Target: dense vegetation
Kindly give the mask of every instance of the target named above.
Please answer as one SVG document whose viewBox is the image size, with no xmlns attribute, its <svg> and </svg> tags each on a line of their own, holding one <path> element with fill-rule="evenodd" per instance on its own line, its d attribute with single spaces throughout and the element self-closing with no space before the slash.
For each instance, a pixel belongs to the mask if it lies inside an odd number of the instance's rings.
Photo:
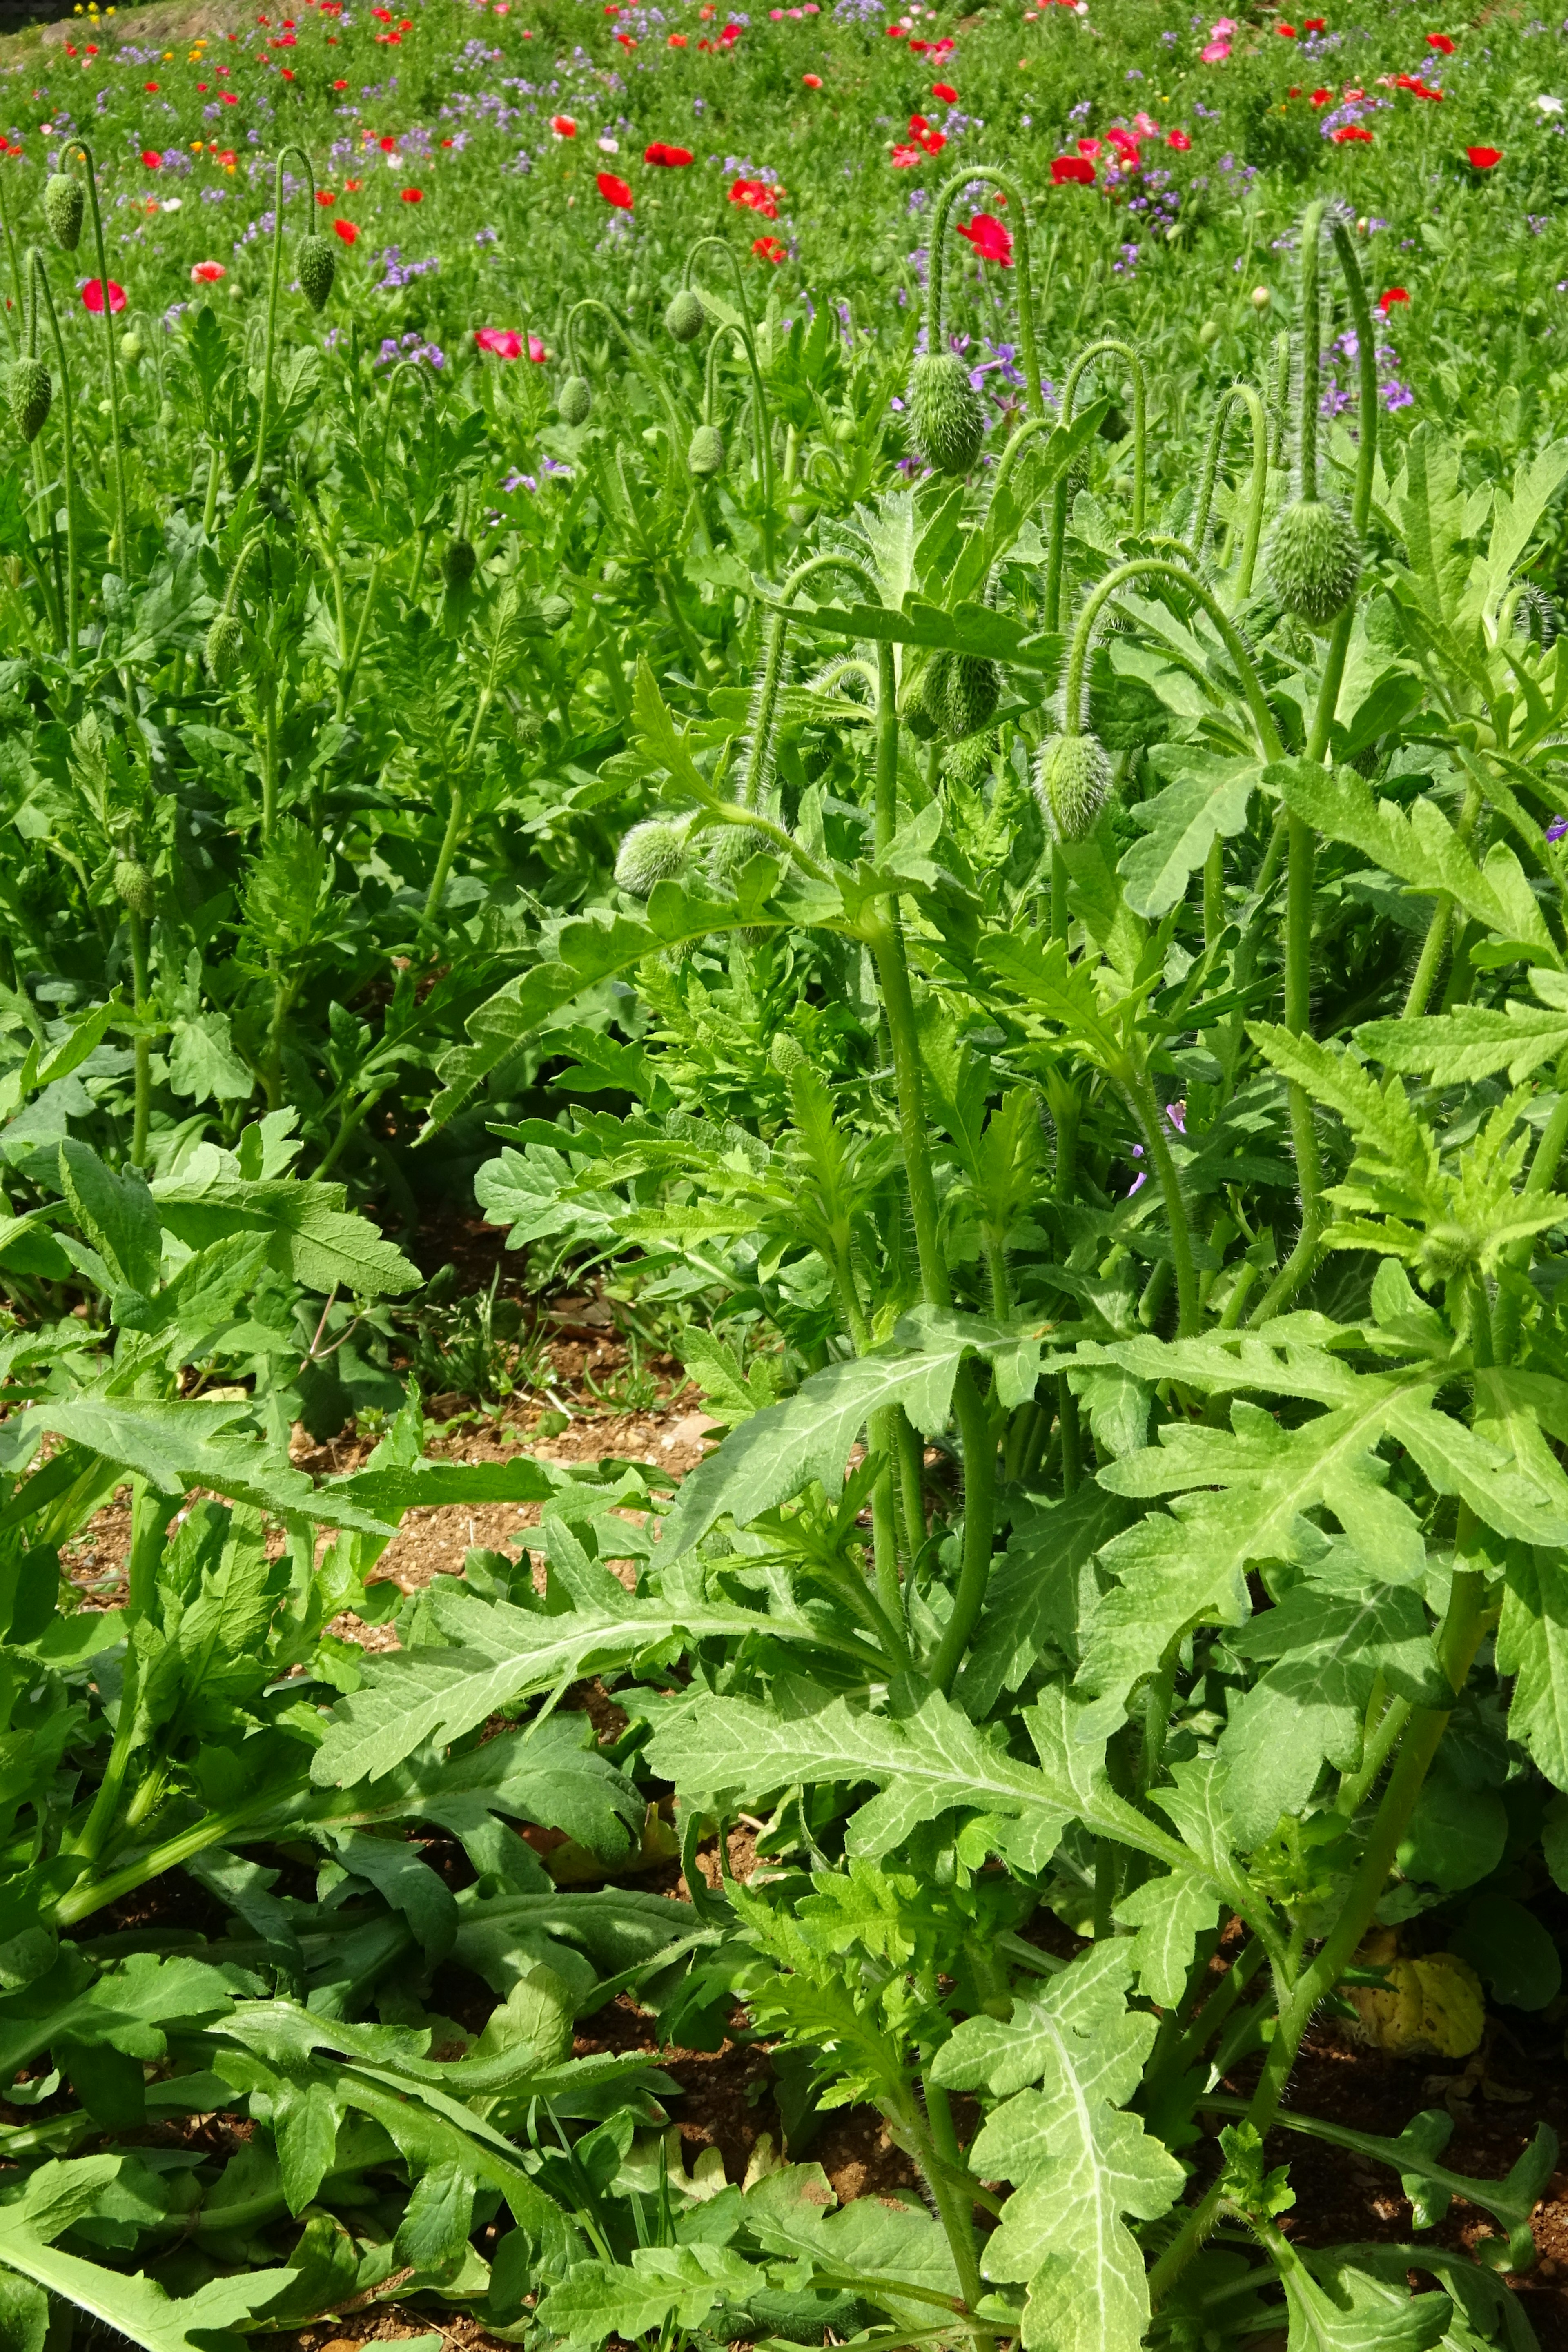
<svg viewBox="0 0 1568 2352">
<path fill-rule="evenodd" d="M 1458 2061 L 1503 2017 L 1552 2010 L 1568 1860 L 1567 912 L 1561 226 L 1568 69 L 1561 36 L 1524 16 L 1191 18 L 1141 1 L 895 17 L 862 0 L 768 11 L 300 0 L 298 19 L 206 23 L 93 8 L 1 58 L 9 426 L 0 482 L 0 2337 L 35 2352 L 96 2321 L 154 2352 L 192 2352 L 397 2300 L 547 2350 L 637 2339 L 1207 2352 L 1288 2326 L 1290 2352 L 1528 2352 L 1531 2216 L 1557 2159 L 1545 2123 L 1505 2179 L 1448 2168 L 1446 2106 L 1380 2139 L 1290 2103 L 1310 2027 Z M 679 1360 L 729 1433 L 678 1488 L 644 1465 L 432 1459 L 420 1399 L 447 1290 L 423 1283 L 421 1223 L 474 1200 L 543 1293 L 568 1276 Z M 715 2049 L 735 2031 L 772 2052 L 773 2105 L 744 2181 L 684 2160 L 664 2048 Z M 1409 2202 L 1411 2241 L 1325 2246 L 1290 2218 L 1293 2135 L 1378 2164 Z M 377 1565 L 410 1508 L 520 1505 L 527 1534 L 407 1595 Z M 877 2107 L 921 2190 L 837 2205 L 811 2149 L 825 2110 Z M 75 1565 L 80 1538 L 128 1486 L 130 1545 L 110 1606 Z M 354 1470 L 316 1480 L 289 1456 L 295 1425 L 377 1440 Z M 644 2019 L 638 2047 L 573 2054 L 619 1995 Z M 563 1698 L 596 1676 L 620 1710 L 603 1740 Z M 636 1870 L 676 1846 L 691 1900 L 640 1890 Z"/>
</svg>

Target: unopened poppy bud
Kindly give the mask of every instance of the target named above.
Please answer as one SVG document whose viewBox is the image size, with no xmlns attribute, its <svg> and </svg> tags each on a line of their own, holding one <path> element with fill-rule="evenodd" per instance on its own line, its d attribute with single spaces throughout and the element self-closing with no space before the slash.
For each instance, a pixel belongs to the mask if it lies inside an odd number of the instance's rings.
<svg viewBox="0 0 1568 2352">
<path fill-rule="evenodd" d="M 786 1079 L 805 1065 L 807 1057 L 804 1048 L 793 1034 L 781 1031 L 773 1036 L 770 1049 L 770 1061 L 774 1071 L 778 1076 Z"/>
<path fill-rule="evenodd" d="M 692 436 L 688 453 L 688 465 L 692 474 L 700 478 L 715 476 L 723 470 L 725 460 L 725 449 L 721 432 L 715 425 L 706 425 L 698 427 Z"/>
<path fill-rule="evenodd" d="M 910 409 L 916 442 L 927 463 L 936 470 L 957 477 L 968 473 L 978 457 L 985 429 L 984 410 L 970 382 L 968 370 L 955 353 L 927 353 L 916 362 L 910 383 Z"/>
<path fill-rule="evenodd" d="M 207 668 L 216 684 L 224 685 L 238 670 L 244 651 L 243 631 L 239 621 L 231 614 L 221 612 L 212 622 L 206 636 L 205 651 Z"/>
<path fill-rule="evenodd" d="M 665 326 L 671 337 L 679 342 L 690 343 L 701 333 L 706 318 L 700 298 L 690 288 L 683 288 L 673 297 L 665 312 Z"/>
<path fill-rule="evenodd" d="M 951 656 L 938 652 L 914 678 L 904 698 L 901 716 L 907 728 L 921 741 L 931 742 L 943 729 L 946 673 Z"/>
<path fill-rule="evenodd" d="M 1250 299 L 1255 310 L 1261 314 L 1270 308 L 1272 300 L 1271 290 L 1268 286 L 1259 285 L 1252 290 Z"/>
<path fill-rule="evenodd" d="M 945 756 L 943 765 L 946 776 L 962 789 L 975 790 L 981 783 L 992 767 L 994 737 L 982 731 L 955 745 Z"/>
<path fill-rule="evenodd" d="M 161 428 L 166 431 L 174 425 L 176 420 L 176 414 L 174 404 L 170 400 L 165 399 L 160 405 L 158 422 Z"/>
<path fill-rule="evenodd" d="M 43 197 L 43 207 L 47 226 L 56 244 L 64 250 L 74 251 L 79 243 L 85 215 L 85 190 L 82 183 L 65 173 L 54 173 L 46 183 Z"/>
<path fill-rule="evenodd" d="M 24 442 L 35 441 L 48 415 L 52 400 L 52 379 L 45 364 L 37 358 L 19 358 L 9 369 L 8 395 L 13 420 Z"/>
<path fill-rule="evenodd" d="M 121 356 L 127 363 L 134 364 L 143 356 L 144 345 L 139 333 L 129 330 L 121 339 L 120 347 Z"/>
<path fill-rule="evenodd" d="M 541 607 L 541 614 L 547 631 L 552 635 L 558 634 L 571 619 L 573 608 L 570 600 L 559 594 L 553 594 L 543 598 Z"/>
<path fill-rule="evenodd" d="M 1360 577 L 1362 558 L 1359 537 L 1349 515 L 1336 502 L 1299 499 L 1281 511 L 1271 532 L 1268 551 L 1268 574 L 1282 606 L 1316 629 L 1329 625 L 1353 598 Z"/>
<path fill-rule="evenodd" d="M 718 833 L 709 855 L 708 868 L 710 879 L 721 887 L 732 887 L 735 878 L 752 859 L 758 855 L 778 856 L 778 845 L 770 835 L 756 826 L 726 825 Z"/>
<path fill-rule="evenodd" d="M 473 578 L 478 563 L 477 551 L 467 538 L 456 537 L 448 542 L 442 558 L 442 572 L 445 584 L 448 590 L 459 590 L 467 586 Z"/>
<path fill-rule="evenodd" d="M 633 828 L 622 843 L 615 868 L 615 878 L 619 887 L 637 898 L 647 898 L 660 881 L 677 877 L 685 871 L 690 858 L 686 825 L 668 819 L 651 819 Z"/>
<path fill-rule="evenodd" d="M 1208 351 L 1217 341 L 1221 331 L 1217 323 L 1212 320 L 1205 320 L 1198 329 L 1196 339 L 1200 350 Z"/>
<path fill-rule="evenodd" d="M 592 389 L 586 378 L 579 374 L 573 374 L 563 383 L 558 402 L 558 412 L 563 423 L 571 427 L 579 427 L 587 422 L 594 405 Z"/>
<path fill-rule="evenodd" d="M 987 657 L 960 653 L 950 657 L 944 676 L 941 718 L 943 732 L 953 741 L 963 740 L 990 726 L 1001 697 L 1002 678 L 997 664 Z"/>
<path fill-rule="evenodd" d="M 1035 792 L 1048 830 L 1054 838 L 1065 841 L 1081 840 L 1092 832 L 1111 793 L 1113 768 L 1104 746 L 1096 736 L 1075 733 L 1052 737 L 1042 745 L 1036 769 Z"/>
<path fill-rule="evenodd" d="M 336 255 L 326 238 L 314 233 L 300 237 L 296 255 L 296 267 L 300 286 L 313 311 L 320 313 L 330 298 L 335 278 Z"/>
<path fill-rule="evenodd" d="M 112 886 L 117 896 L 129 911 L 143 918 L 152 917 L 156 908 L 156 884 L 152 871 L 140 860 L 126 858 L 119 861 L 113 870 Z"/>
</svg>

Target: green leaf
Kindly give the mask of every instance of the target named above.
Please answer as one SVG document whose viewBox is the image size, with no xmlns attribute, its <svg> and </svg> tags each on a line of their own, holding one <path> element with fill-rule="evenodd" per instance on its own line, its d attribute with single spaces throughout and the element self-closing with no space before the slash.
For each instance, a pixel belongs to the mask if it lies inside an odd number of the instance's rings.
<svg viewBox="0 0 1568 2352">
<path fill-rule="evenodd" d="M 472 2223 L 476 2181 L 457 2163 L 444 2163 L 428 2168 L 416 2181 L 397 2229 L 394 2249 L 395 2262 L 425 2273 L 442 2272 L 464 2254 Z"/>
<path fill-rule="evenodd" d="M 1145 836 L 1123 853 L 1119 867 L 1130 906 L 1143 917 L 1157 920 L 1184 898 L 1192 874 L 1201 868 L 1215 838 L 1232 836 L 1244 827 L 1252 794 L 1262 779 L 1262 768 L 1252 759 L 1224 758 L 1200 745 L 1170 743 L 1153 746 L 1148 756 L 1156 772 L 1169 779 L 1165 788 L 1133 811 Z"/>
<path fill-rule="evenodd" d="M 1372 1022 L 1361 1025 L 1353 1032 L 1359 1047 L 1387 1068 L 1405 1073 L 1427 1073 L 1437 1087 L 1475 1083 L 1505 1071 L 1511 1085 L 1522 1084 L 1540 1066 L 1568 1052 L 1568 1006 L 1532 1007 L 1510 997 L 1501 1010 L 1465 1003 L 1442 1015 Z M 1560 975 L 1533 970 L 1530 976 L 1541 994 Z"/>
<path fill-rule="evenodd" d="M 332 1830 L 326 1833 L 344 1867 L 371 1884 L 392 1908 L 405 1915 L 430 1965 L 436 1965 L 450 1954 L 458 1930 L 456 1899 L 443 1880 L 421 1860 L 416 1850 L 402 1840 L 381 1838 L 356 1831 Z"/>
<path fill-rule="evenodd" d="M 689 2245 L 637 2247 L 628 2265 L 596 2261 L 575 2265 L 566 2282 L 552 2290 L 537 2307 L 540 2325 L 574 2342 L 595 2347 L 613 2335 L 630 2341 L 662 2329 L 669 2321 L 682 2330 L 700 2329 L 722 2298 L 744 2295 L 758 2281 L 756 2273 L 742 2255 L 728 2247 L 700 2243 Z"/>
<path fill-rule="evenodd" d="M 1035 1996 L 1016 2000 L 1011 2022 L 976 2017 L 961 2024 L 933 2062 L 935 2080 L 957 2088 L 983 2085 L 1005 2103 L 989 2114 L 969 2154 L 979 2177 L 1017 2183 L 983 2253 L 984 2273 L 993 2280 L 1027 2284 L 1022 2342 L 1037 2352 L 1136 2352 L 1150 2319 L 1144 2257 L 1124 2218 L 1157 2219 L 1181 2196 L 1184 2168 L 1124 2106 L 1137 2090 L 1158 2026 L 1152 2014 L 1128 2011 L 1125 1995 L 1134 1962 L 1124 1940 L 1097 1943 Z"/>
<path fill-rule="evenodd" d="M 1174 2008 L 1182 1999 L 1194 1960 L 1197 1936 L 1216 1927 L 1222 1902 L 1211 1885 L 1186 1873 L 1173 1872 L 1149 1879 L 1116 1905 L 1114 1916 L 1119 1924 L 1134 1928 L 1133 1963 L 1142 1993 L 1161 2007 Z"/>
<path fill-rule="evenodd" d="M 1508 1720 L 1510 1737 L 1526 1750 L 1540 1771 L 1559 1790 L 1568 1790 L 1568 1598 L 1560 1554 L 1537 1553 L 1518 1545 L 1509 1549 L 1501 1615 L 1497 1633 L 1497 1664 L 1500 1675 L 1513 1677 Z"/>
<path fill-rule="evenodd" d="M 158 1179 L 152 1191 L 162 1224 L 192 1248 L 200 1249 L 231 1234 L 252 1233 L 270 1235 L 269 1261 L 277 1269 L 318 1294 L 339 1288 L 365 1298 L 397 1294 L 416 1286 L 421 1278 L 417 1268 L 363 1217 L 347 1211 L 342 1185 L 280 1178 L 253 1181 L 193 1166 L 180 1176 Z"/>
<path fill-rule="evenodd" d="M 826 2284 L 853 2284 L 858 2292 L 911 2324 L 931 2325 L 938 2305 L 956 2305 L 961 2291 L 946 2233 L 931 2216 L 908 2205 L 864 2196 L 833 2211 L 834 2193 L 817 2165 L 787 2167 L 763 2178 L 746 2193 L 742 2208 L 748 2231 L 769 2253 L 811 2263 L 812 2274 Z"/>
<path fill-rule="evenodd" d="M 1284 2285 L 1289 2318 L 1288 2352 L 1429 2352 L 1447 2331 L 1454 2306 L 1446 2294 L 1431 2293 L 1412 2296 L 1404 2284 L 1373 2278 L 1335 2253 L 1319 2258 L 1327 2276 L 1321 2281 L 1283 2237 L 1275 2231 L 1268 2244 Z"/>
<path fill-rule="evenodd" d="M 69 1139 L 59 1146 L 60 1185 L 84 1234 L 108 1266 L 116 1286 L 149 1294 L 157 1286 L 162 1263 L 162 1242 L 159 1215 L 146 1181 L 138 1173 L 113 1174 L 87 1143 Z"/>
</svg>

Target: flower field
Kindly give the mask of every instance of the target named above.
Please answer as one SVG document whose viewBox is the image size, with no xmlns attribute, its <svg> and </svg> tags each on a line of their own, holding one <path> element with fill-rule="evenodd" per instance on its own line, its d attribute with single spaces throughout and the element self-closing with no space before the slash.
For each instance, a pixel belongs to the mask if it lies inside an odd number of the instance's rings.
<svg viewBox="0 0 1568 2352">
<path fill-rule="evenodd" d="M 1563 1939 L 1568 1927 L 1568 28 L 1514 9 L 1192 14 L 1150 0 L 725 7 L 720 0 L 291 0 L 296 13 L 153 0 L 75 12 L 0 40 L 0 2352 L 358 2345 L 1083 2352 L 1552 2352 L 1568 2346 Z"/>
</svg>

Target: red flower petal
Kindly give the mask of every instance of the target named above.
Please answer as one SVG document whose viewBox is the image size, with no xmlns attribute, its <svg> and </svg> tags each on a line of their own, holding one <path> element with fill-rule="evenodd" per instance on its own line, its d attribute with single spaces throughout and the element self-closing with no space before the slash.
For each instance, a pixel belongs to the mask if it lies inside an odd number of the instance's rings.
<svg viewBox="0 0 1568 2352">
<path fill-rule="evenodd" d="M 596 176 L 597 190 L 604 201 L 616 208 L 630 210 L 634 208 L 633 191 L 625 181 L 611 173 L 601 172 Z"/>
</svg>

